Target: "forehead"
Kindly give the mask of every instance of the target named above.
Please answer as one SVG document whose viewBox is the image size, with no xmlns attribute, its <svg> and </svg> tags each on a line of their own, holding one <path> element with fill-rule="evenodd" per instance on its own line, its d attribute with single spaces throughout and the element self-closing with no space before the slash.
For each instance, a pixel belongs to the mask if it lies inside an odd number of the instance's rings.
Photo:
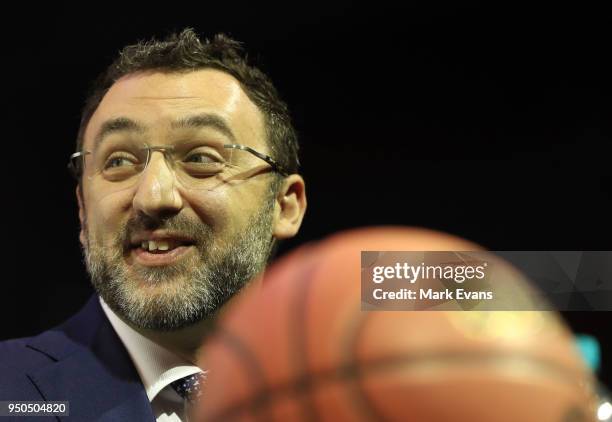
<svg viewBox="0 0 612 422">
<path fill-rule="evenodd" d="M 146 135 L 155 138 L 155 142 L 165 143 L 161 138 L 171 129 L 172 123 L 191 117 L 201 115 L 211 115 L 222 119 L 232 132 L 237 142 L 256 148 L 266 150 L 264 123 L 263 115 L 242 89 L 239 82 L 229 74 L 213 69 L 205 69 L 186 73 L 170 73 L 152 72 L 129 74 L 118 80 L 108 91 L 92 116 L 85 132 L 84 150 L 92 147 L 93 140 L 104 124 L 112 119 L 125 118 L 135 121 L 146 129 Z"/>
</svg>

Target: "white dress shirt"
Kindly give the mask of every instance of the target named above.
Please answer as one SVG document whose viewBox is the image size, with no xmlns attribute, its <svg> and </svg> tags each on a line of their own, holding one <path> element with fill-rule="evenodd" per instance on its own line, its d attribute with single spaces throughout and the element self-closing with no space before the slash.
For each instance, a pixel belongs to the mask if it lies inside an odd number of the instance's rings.
<svg viewBox="0 0 612 422">
<path fill-rule="evenodd" d="M 101 306 L 114 329 L 127 350 L 133 362 L 143 384 L 148 398 L 151 403 L 157 422 L 187 422 L 188 420 L 186 408 L 188 405 L 169 384 L 179 379 L 202 371 L 199 367 L 195 366 L 137 332 L 118 317 L 100 297 Z"/>
</svg>

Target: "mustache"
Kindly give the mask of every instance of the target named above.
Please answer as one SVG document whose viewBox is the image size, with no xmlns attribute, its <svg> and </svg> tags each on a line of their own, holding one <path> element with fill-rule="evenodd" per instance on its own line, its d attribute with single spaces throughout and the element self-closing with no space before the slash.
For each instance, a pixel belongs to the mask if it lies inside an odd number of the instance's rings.
<svg viewBox="0 0 612 422">
<path fill-rule="evenodd" d="M 143 231 L 147 231 L 162 230 L 170 232 L 178 236 L 186 237 L 192 239 L 196 245 L 206 245 L 210 243 L 212 236 L 212 230 L 210 226 L 205 224 L 200 221 L 195 222 L 183 215 L 174 215 L 170 217 L 162 219 L 154 219 L 145 215 L 134 215 L 128 220 L 121 229 L 118 238 L 118 244 L 123 245 L 125 249 L 130 247 L 130 240 L 134 234 Z"/>
</svg>

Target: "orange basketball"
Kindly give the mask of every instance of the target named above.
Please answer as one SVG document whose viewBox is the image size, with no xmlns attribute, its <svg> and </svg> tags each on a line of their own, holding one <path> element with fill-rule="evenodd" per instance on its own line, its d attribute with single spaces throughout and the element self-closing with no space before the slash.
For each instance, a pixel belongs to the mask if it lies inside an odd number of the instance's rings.
<svg viewBox="0 0 612 422">
<path fill-rule="evenodd" d="M 262 289 L 254 289 L 238 299 L 220 321 L 217 331 L 204 346 L 200 364 L 209 374 L 196 420 L 215 421 L 345 421 L 493 422 L 574 422 L 595 420 L 593 381 L 573 344 L 571 333 L 554 312 L 398 311 L 362 311 L 360 291 L 361 251 L 474 251 L 482 248 L 465 240 L 438 232 L 406 227 L 383 227 L 351 230 L 302 247 L 277 262 L 266 274 Z M 526 283 L 519 277 L 515 277 L 517 285 Z"/>
</svg>

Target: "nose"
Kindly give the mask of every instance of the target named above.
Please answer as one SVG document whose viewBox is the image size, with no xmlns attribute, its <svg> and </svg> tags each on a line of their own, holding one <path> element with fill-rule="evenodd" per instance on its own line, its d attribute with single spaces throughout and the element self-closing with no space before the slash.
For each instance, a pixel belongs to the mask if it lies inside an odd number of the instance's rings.
<svg viewBox="0 0 612 422">
<path fill-rule="evenodd" d="M 152 151 L 148 164 L 140 176 L 133 202 L 133 207 L 136 211 L 144 214 L 154 219 L 161 219 L 173 214 L 177 214 L 183 208 L 183 201 L 181 195 L 176 186 L 174 172 L 169 166 L 162 151 Z"/>
</svg>

